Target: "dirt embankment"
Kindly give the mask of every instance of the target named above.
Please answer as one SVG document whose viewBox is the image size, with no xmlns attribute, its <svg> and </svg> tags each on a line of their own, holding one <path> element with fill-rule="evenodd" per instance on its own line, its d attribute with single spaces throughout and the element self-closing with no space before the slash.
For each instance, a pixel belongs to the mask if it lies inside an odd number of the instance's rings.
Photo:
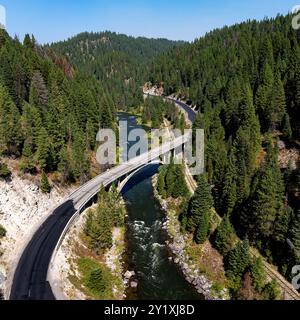
<svg viewBox="0 0 300 320">
<path fill-rule="evenodd" d="M 4 297 L 8 298 L 11 283 L 14 269 L 24 248 L 42 222 L 48 217 L 56 206 L 60 203 L 72 192 L 74 188 L 63 188 L 53 187 L 50 194 L 46 194 L 42 193 L 39 187 L 39 179 L 36 177 L 22 175 L 14 169 L 15 162 L 9 162 L 9 167 L 12 171 L 12 175 L 9 181 L 0 180 L 0 224 L 5 228 L 7 232 L 5 237 L 1 239 L 0 248 L 0 290 L 4 292 Z"/>
</svg>

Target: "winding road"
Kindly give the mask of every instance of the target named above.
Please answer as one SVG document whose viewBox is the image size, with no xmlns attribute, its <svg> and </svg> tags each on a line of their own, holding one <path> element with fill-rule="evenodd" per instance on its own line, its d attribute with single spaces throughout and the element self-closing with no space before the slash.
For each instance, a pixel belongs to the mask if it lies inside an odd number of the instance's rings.
<svg viewBox="0 0 300 320">
<path fill-rule="evenodd" d="M 189 137 L 187 135 L 176 138 L 171 144 L 170 142 L 145 154 L 139 156 L 126 163 L 122 164 L 91 180 L 73 193 L 69 197 L 65 202 L 55 209 L 49 217 L 40 227 L 36 232 L 24 250 L 14 273 L 10 294 L 10 300 L 56 300 L 47 278 L 48 271 L 51 260 L 53 254 L 60 244 L 67 230 L 70 223 L 76 214 L 80 214 L 88 203 L 96 196 L 99 191 L 100 187 L 108 187 L 116 181 L 121 179 L 147 164 L 158 159 L 161 155 L 165 154 L 187 142 Z M 281 275 L 265 262 L 264 263 L 270 277 L 277 280 L 283 290 L 291 299 L 300 300 L 300 295 Z M 190 107 L 184 103 L 171 98 L 167 98 L 177 104 L 181 109 L 185 111 L 187 118 L 190 122 L 194 122 L 197 113 Z M 196 189 L 196 183 L 190 176 L 192 189 Z"/>
<path fill-rule="evenodd" d="M 51 300 L 55 299 L 53 292 L 47 278 L 48 271 L 52 256 L 62 239 L 68 228 L 69 223 L 76 214 L 80 214 L 88 203 L 97 195 L 101 187 L 108 187 L 114 183 L 147 164 L 157 160 L 161 156 L 179 147 L 184 144 L 190 139 L 190 135 L 184 135 L 164 144 L 127 162 L 115 167 L 90 181 L 71 194 L 67 200 L 57 208 L 53 212 L 45 222 L 40 227 L 34 235 L 23 252 L 14 273 L 10 294 L 10 300 Z"/>
</svg>

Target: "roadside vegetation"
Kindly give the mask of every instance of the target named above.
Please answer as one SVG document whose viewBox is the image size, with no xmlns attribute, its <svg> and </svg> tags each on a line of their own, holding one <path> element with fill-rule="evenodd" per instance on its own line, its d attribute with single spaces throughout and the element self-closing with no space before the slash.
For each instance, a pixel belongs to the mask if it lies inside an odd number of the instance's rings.
<svg viewBox="0 0 300 320">
<path fill-rule="evenodd" d="M 170 165 L 165 165 L 160 167 L 159 172 L 157 184 L 157 190 L 164 199 L 172 197 L 174 198 L 178 198 L 180 197 L 185 198 L 189 196 L 189 193 L 187 185 L 185 181 L 183 170 L 183 165 L 175 165 L 173 161 Z"/>
<path fill-rule="evenodd" d="M 125 247 L 125 228 L 124 224 L 125 214 L 125 207 L 119 196 L 117 190 L 113 188 L 110 192 L 101 190 L 98 196 L 98 201 L 96 205 L 87 211 L 85 221 L 80 234 L 80 240 L 74 248 L 76 258 L 71 261 L 72 269 L 69 275 L 69 279 L 76 289 L 84 293 L 87 297 L 97 300 L 122 300 L 125 288 L 123 281 L 122 257 Z"/>
<path fill-rule="evenodd" d="M 9 176 L 10 178 L 11 172 L 8 167 L 5 163 L 0 162 L 0 178 L 5 179 L 7 179 Z"/>
<path fill-rule="evenodd" d="M 213 282 L 213 290 L 220 293 L 224 288 L 228 288 L 233 299 L 244 300 L 275 300 L 281 298 L 281 292 L 275 281 L 268 281 L 264 267 L 261 258 L 253 258 L 250 254 L 250 244 L 247 238 L 243 241 L 239 241 L 237 236 L 228 216 L 224 217 L 221 223 L 215 220 L 214 209 L 214 205 L 211 187 L 207 182 L 207 178 L 203 175 L 199 177 L 199 183 L 197 189 L 192 197 L 186 192 L 185 187 L 184 174 L 181 167 L 172 164 L 169 166 L 161 166 L 157 181 L 157 190 L 160 196 L 168 201 L 168 215 L 170 220 L 174 226 L 180 221 L 182 234 L 187 235 L 185 251 L 191 261 L 191 265 L 196 265 L 200 272 Z M 176 171 L 181 172 L 180 177 L 175 177 L 172 172 Z M 173 181 L 171 190 L 168 190 L 168 181 Z M 169 227 L 169 231 L 172 235 L 172 228 Z M 174 183 L 179 181 L 182 183 Z M 217 224 L 217 228 L 213 227 Z"/>
<path fill-rule="evenodd" d="M 110 271 L 105 265 L 92 258 L 86 258 L 82 257 L 75 261 L 78 272 L 81 276 L 70 275 L 69 279 L 73 285 L 83 292 L 92 299 L 101 300 L 113 300 L 117 299 L 113 295 L 113 284 L 115 280 Z"/>
<path fill-rule="evenodd" d="M 104 128 L 117 129 L 116 118 L 116 111 L 136 108 L 143 104 L 143 94 L 140 86 L 150 60 L 165 50 L 184 43 L 158 39 L 135 38 L 108 32 L 100 34 L 84 33 L 67 41 L 47 46 L 41 46 L 33 36 L 26 35 L 24 39 L 11 38 L 5 30 L 0 30 L 0 156 L 18 159 L 21 173 L 35 175 L 45 180 L 44 173 L 56 184 L 82 183 L 106 169 L 96 163 L 96 151 L 99 145 L 95 138 L 99 129 Z M 89 43 L 90 52 L 83 51 L 82 38 Z M 7 177 L 7 169 L 0 166 L 0 177 Z M 45 192 L 50 188 L 46 187 Z"/>
<path fill-rule="evenodd" d="M 300 166 L 299 157 L 300 111 L 300 43 L 296 31 L 292 29 L 291 15 L 278 17 L 261 21 L 250 21 L 210 32 L 204 37 L 189 45 L 177 48 L 160 56 L 153 64 L 149 79 L 153 85 L 163 86 L 165 95 L 173 94 L 198 109 L 197 118 L 193 125 L 194 129 L 205 129 L 206 184 L 211 187 L 214 206 L 219 215 L 231 223 L 235 233 L 242 239 L 247 239 L 270 263 L 275 265 L 288 281 L 292 280 L 292 268 L 299 263 L 299 235 L 295 231 L 299 230 L 300 190 L 299 176 Z M 185 222 L 187 229 L 194 233 L 195 240 L 201 243 L 205 238 L 208 227 L 207 206 L 211 206 L 211 199 L 209 195 L 202 217 L 195 216 L 193 206 Z M 221 244 L 218 238 L 218 245 L 222 253 L 232 249 L 229 243 Z M 196 178 L 202 186 L 204 178 L 200 176 Z M 197 224 L 205 227 L 197 232 Z M 196 199 L 191 202 L 197 204 Z"/>
<path fill-rule="evenodd" d="M 156 97 L 143 101 L 141 87 L 146 80 L 163 89 L 165 94 L 177 96 L 196 108 L 198 113 L 192 129 L 205 129 L 205 152 L 206 174 L 196 177 L 198 187 L 194 195 L 190 195 L 184 178 L 183 167 L 172 164 L 161 168 L 158 176 L 157 191 L 170 205 L 174 221 L 180 223 L 181 231 L 187 237 L 188 245 L 187 251 L 193 262 L 215 282 L 215 290 L 220 291 L 226 285 L 234 299 L 279 299 L 280 295 L 277 284 L 267 280 L 262 260 L 251 256 L 251 247 L 255 247 L 266 260 L 277 267 L 287 280 L 292 281 L 292 267 L 300 263 L 300 46 L 299 37 L 291 25 L 291 16 L 278 16 L 273 19 L 265 19 L 261 22 L 251 21 L 213 31 L 191 44 L 131 37 L 109 33 L 93 34 L 83 33 L 67 41 L 44 47 L 40 46 L 33 36 L 26 35 L 24 40 L 12 39 L 4 29 L 0 31 L 0 156 L 17 159 L 21 174 L 38 175 L 42 192 L 49 193 L 53 184 L 83 183 L 105 169 L 96 164 L 95 155 L 97 148 L 96 133 L 101 128 L 117 128 L 115 111 L 135 109 L 140 114 L 142 123 L 159 129 L 166 119 L 173 127 L 183 131 L 186 126 L 184 117 L 173 104 Z M 122 286 L 118 270 L 114 275 L 105 263 L 107 252 L 117 245 L 114 229 L 124 230 L 124 208 L 115 189 L 108 193 L 101 190 L 96 208 L 89 210 L 81 236 L 82 243 L 77 249 L 78 258 L 70 275 L 71 282 L 79 289 L 83 288 L 89 297 L 96 299 L 112 297 L 114 288 L 120 293 Z M 12 174 L 2 158 L 0 164 L 0 179 L 7 179 Z M 0 239 L 6 235 L 5 229 L 0 226 Z M 289 151 L 294 151 L 282 162 L 281 157 Z"/>
<path fill-rule="evenodd" d="M 183 132 L 186 127 L 185 117 L 183 113 L 179 111 L 179 109 L 175 107 L 174 103 L 169 101 L 165 101 L 160 97 L 152 97 L 145 99 L 142 110 L 142 123 L 148 126 L 153 129 L 159 129 L 163 124 L 165 119 L 167 119 L 171 125 L 175 128 L 180 130 Z"/>
</svg>

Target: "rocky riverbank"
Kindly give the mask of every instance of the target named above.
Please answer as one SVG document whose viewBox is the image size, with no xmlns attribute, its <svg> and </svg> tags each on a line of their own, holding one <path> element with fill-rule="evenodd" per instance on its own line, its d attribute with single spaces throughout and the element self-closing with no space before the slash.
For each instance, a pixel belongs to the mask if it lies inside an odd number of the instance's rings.
<svg viewBox="0 0 300 320">
<path fill-rule="evenodd" d="M 169 209 L 168 201 L 161 198 L 156 190 L 157 177 L 153 177 L 153 182 L 154 192 L 162 207 L 166 214 L 166 220 L 163 225 L 163 229 L 167 232 L 169 238 L 166 242 L 171 254 L 170 259 L 173 259 L 174 263 L 178 265 L 186 280 L 195 287 L 198 293 L 203 295 L 206 300 L 228 300 L 228 290 L 224 288 L 220 289 L 202 273 L 196 265 L 192 261 L 187 252 L 190 240 L 188 235 L 184 235 L 181 233 L 180 226 L 177 216 L 174 211 Z"/>
</svg>

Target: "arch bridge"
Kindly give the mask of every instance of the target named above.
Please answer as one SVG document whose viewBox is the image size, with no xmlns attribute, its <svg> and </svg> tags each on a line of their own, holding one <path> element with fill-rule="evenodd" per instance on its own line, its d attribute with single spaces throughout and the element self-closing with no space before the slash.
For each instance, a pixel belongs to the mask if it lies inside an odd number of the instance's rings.
<svg viewBox="0 0 300 320">
<path fill-rule="evenodd" d="M 126 184 L 138 171 L 152 163 L 158 163 L 162 162 L 164 157 L 169 157 L 172 151 L 177 157 L 183 151 L 184 145 L 192 138 L 190 133 L 181 136 L 137 157 L 119 165 L 98 176 L 91 180 L 71 194 L 66 201 L 53 211 L 51 214 L 35 233 L 20 257 L 16 269 L 12 271 L 9 280 L 12 284 L 10 294 L 10 300 L 50 300 L 64 298 L 58 296 L 60 291 L 58 290 L 59 282 L 51 278 L 51 272 L 47 272 L 53 267 L 52 262 L 66 234 L 72 225 L 75 219 L 79 217 L 82 212 L 94 202 L 100 188 L 108 188 L 115 183 L 119 182 L 119 190 L 121 190 Z"/>
</svg>

